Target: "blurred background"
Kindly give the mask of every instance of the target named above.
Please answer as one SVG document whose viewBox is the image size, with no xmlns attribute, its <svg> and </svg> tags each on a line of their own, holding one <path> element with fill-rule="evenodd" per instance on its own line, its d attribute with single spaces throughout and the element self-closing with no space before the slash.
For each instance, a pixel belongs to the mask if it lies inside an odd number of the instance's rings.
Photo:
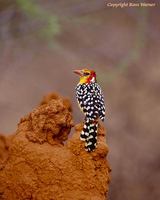
<svg viewBox="0 0 160 200">
<path fill-rule="evenodd" d="M 107 129 L 107 141 L 110 149 L 109 156 L 109 160 L 112 170 L 112 178 L 109 195 L 110 200 L 156 200 L 160 199 L 160 135 L 159 131 L 160 125 L 159 119 L 160 115 L 160 6 L 157 0 L 155 7 L 133 8 L 129 7 L 123 8 L 117 8 L 106 7 L 108 2 L 114 3 L 119 1 L 112 0 L 110 1 L 94 0 L 90 1 L 80 0 L 9 0 L 0 0 L 0 113 L 0 132 L 8 134 L 13 133 L 16 129 L 17 124 L 20 118 L 31 111 L 41 100 L 41 97 L 54 90 L 71 99 L 73 106 L 75 124 L 83 120 L 83 114 L 80 113 L 75 97 L 75 87 L 78 81 L 78 77 L 73 74 L 72 70 L 87 67 L 96 70 L 98 76 L 98 80 L 103 89 L 107 108 L 107 116 L 105 122 Z"/>
</svg>

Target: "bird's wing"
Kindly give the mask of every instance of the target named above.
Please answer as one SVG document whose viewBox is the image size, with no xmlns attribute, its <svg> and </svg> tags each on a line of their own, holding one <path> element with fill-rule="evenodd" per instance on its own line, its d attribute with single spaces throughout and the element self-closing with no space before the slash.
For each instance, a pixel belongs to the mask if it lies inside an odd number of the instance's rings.
<svg viewBox="0 0 160 200">
<path fill-rule="evenodd" d="M 99 85 L 96 83 L 95 86 L 95 91 L 97 91 L 96 97 L 98 101 L 98 106 L 97 104 L 99 113 L 99 118 L 103 121 L 104 121 L 105 115 L 105 106 L 104 97 L 101 89 Z"/>
<path fill-rule="evenodd" d="M 88 85 L 81 85 L 77 90 L 77 99 L 81 108 L 84 113 L 86 117 L 87 118 L 91 120 L 95 120 L 95 119 L 99 118 L 102 120 L 104 120 L 105 114 L 105 110 L 104 99 L 101 90 L 100 86 L 97 84 Z"/>
</svg>

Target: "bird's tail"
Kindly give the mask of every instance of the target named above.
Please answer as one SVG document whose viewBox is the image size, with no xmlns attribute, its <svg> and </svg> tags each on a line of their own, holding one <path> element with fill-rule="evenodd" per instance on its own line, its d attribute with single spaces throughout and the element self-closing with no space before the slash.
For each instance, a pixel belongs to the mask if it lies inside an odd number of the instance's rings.
<svg viewBox="0 0 160 200">
<path fill-rule="evenodd" d="M 86 140 L 85 147 L 85 149 L 89 152 L 93 151 L 96 147 L 97 145 L 97 137 L 98 125 L 98 121 L 92 121 L 90 122 L 89 131 L 89 135 Z"/>
<path fill-rule="evenodd" d="M 82 141 L 86 141 L 87 137 L 89 136 L 90 124 L 90 120 L 88 119 L 86 119 L 84 124 L 83 129 L 81 133 L 80 138 Z"/>
<path fill-rule="evenodd" d="M 91 152 L 89 151 L 93 151 L 96 147 L 97 143 L 97 137 L 98 125 L 98 121 L 95 121 L 87 119 L 86 120 L 84 124 L 83 131 L 81 133 L 80 139 L 84 141 L 85 141 L 85 147 L 86 151 Z"/>
</svg>

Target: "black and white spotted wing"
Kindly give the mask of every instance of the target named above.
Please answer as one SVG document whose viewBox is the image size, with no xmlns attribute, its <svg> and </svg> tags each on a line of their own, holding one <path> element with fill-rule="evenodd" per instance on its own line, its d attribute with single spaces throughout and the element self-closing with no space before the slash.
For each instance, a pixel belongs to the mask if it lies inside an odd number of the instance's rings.
<svg viewBox="0 0 160 200">
<path fill-rule="evenodd" d="M 94 120 L 99 118 L 103 121 L 105 117 L 105 107 L 103 95 L 100 86 L 96 83 L 92 83 L 88 84 L 81 84 L 77 85 L 76 90 L 76 96 L 80 107 L 84 113 L 87 119 Z"/>
</svg>

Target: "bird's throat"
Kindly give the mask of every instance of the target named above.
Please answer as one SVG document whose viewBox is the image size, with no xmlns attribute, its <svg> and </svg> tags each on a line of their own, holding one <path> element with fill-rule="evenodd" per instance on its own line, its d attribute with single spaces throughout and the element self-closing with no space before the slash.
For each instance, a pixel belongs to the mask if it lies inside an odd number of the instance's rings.
<svg viewBox="0 0 160 200">
<path fill-rule="evenodd" d="M 96 81 L 95 77 L 88 77 L 82 76 L 84 77 L 80 77 L 79 85 L 80 84 L 86 84 L 89 83 L 87 84 L 92 83 L 96 82 Z"/>
</svg>

